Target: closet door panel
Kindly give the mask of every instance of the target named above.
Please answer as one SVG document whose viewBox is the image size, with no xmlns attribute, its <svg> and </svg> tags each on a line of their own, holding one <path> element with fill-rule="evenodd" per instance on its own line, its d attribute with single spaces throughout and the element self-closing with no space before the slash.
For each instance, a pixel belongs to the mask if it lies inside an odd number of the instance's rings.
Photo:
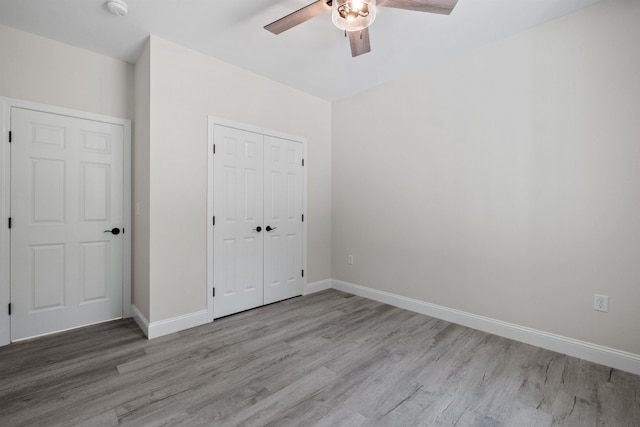
<svg viewBox="0 0 640 427">
<path fill-rule="evenodd" d="M 264 246 L 264 303 L 267 304 L 302 294 L 303 287 L 302 272 L 302 202 L 303 198 L 302 175 L 302 161 L 303 149 L 301 143 L 268 136 L 264 136 L 264 195 L 265 210 L 264 223 L 265 227 Z"/>
<path fill-rule="evenodd" d="M 232 128 L 215 125 L 214 130 L 214 139 L 216 146 L 216 153 L 214 157 L 214 210 L 216 221 L 213 234 L 214 280 L 215 295 L 214 302 L 214 319 L 263 305 L 263 272 L 264 246 L 262 226 L 263 222 L 263 175 L 263 135 Z"/>
</svg>

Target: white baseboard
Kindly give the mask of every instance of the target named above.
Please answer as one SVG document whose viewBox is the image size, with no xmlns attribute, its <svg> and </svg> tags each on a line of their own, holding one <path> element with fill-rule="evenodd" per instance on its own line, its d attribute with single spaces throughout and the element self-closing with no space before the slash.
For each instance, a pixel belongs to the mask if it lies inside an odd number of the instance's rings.
<svg viewBox="0 0 640 427">
<path fill-rule="evenodd" d="M 147 338 L 151 339 L 177 332 L 204 324 L 208 322 L 207 310 L 204 310 L 173 318 L 154 322 L 149 322 L 136 306 L 132 304 L 131 308 L 132 312 L 132 316 Z M 320 281 L 314 282 L 305 285 L 302 295 L 306 295 L 328 289 L 332 288 L 332 279 L 328 279 Z"/>
<path fill-rule="evenodd" d="M 136 306 L 132 305 L 133 318 L 141 329 L 148 339 L 152 339 L 198 326 L 202 325 L 208 322 L 207 310 L 203 310 L 196 312 L 172 318 L 154 322 L 149 322 Z"/>
<path fill-rule="evenodd" d="M 324 290 L 332 288 L 332 279 L 326 279 L 324 280 L 318 281 L 306 284 L 303 291 L 303 295 L 307 295 Z"/>
<path fill-rule="evenodd" d="M 208 323 L 208 317 L 207 310 L 202 310 L 200 311 L 172 318 L 149 323 L 149 329 L 148 338 L 151 339 L 177 332 L 188 329 Z"/>
<path fill-rule="evenodd" d="M 635 374 L 640 376 L 640 355 L 626 352 L 534 329 L 426 302 L 337 280 L 332 280 L 332 288 L 394 306 L 486 332 L 568 355 Z"/>
<path fill-rule="evenodd" d="M 149 321 L 133 303 L 131 307 L 132 316 L 146 337 L 150 336 L 149 335 Z"/>
</svg>

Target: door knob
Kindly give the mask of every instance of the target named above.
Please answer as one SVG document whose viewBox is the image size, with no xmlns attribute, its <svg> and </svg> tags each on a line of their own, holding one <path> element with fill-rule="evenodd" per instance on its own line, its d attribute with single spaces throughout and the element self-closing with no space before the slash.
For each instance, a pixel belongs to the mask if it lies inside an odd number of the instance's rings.
<svg viewBox="0 0 640 427">
<path fill-rule="evenodd" d="M 120 229 L 118 228 L 114 228 L 110 230 L 105 230 L 104 233 L 112 233 L 114 235 L 118 235 L 120 233 Z"/>
<path fill-rule="evenodd" d="M 267 232 L 269 232 L 273 230 L 276 230 L 277 228 L 278 227 L 274 227 L 272 228 L 271 226 L 267 226 L 266 229 Z"/>
<path fill-rule="evenodd" d="M 262 227 L 260 226 L 259 226 L 254 229 L 252 230 L 255 231 L 260 232 L 262 231 Z"/>
</svg>

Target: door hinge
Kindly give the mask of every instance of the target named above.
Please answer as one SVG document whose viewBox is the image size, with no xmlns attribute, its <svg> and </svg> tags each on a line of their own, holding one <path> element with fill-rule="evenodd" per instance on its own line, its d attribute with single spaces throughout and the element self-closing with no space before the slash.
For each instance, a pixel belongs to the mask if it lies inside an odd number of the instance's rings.
<svg viewBox="0 0 640 427">
<path fill-rule="evenodd" d="M 9 143 L 13 142 L 12 141 L 12 131 L 9 131 Z"/>
<path fill-rule="evenodd" d="M 302 160 L 302 167 L 304 167 L 305 163 L 304 158 Z"/>
<path fill-rule="evenodd" d="M 213 153 L 214 155 L 216 151 L 215 148 L 215 144 L 213 144 Z"/>
<path fill-rule="evenodd" d="M 215 226 L 215 216 L 213 216 L 212 225 Z"/>
<path fill-rule="evenodd" d="M 215 289 L 214 287 L 212 293 L 213 295 L 211 296 L 215 297 Z"/>
<path fill-rule="evenodd" d="M 304 214 L 301 215 L 302 219 L 302 222 L 304 222 Z"/>
<path fill-rule="evenodd" d="M 8 315 L 11 315 L 12 313 L 11 307 L 11 303 L 9 303 L 8 306 Z"/>
<path fill-rule="evenodd" d="M 8 228 L 11 229 L 12 227 L 12 219 L 10 216 L 8 219 Z"/>
<path fill-rule="evenodd" d="M 304 270 L 302 270 L 302 277 L 304 277 Z"/>
</svg>

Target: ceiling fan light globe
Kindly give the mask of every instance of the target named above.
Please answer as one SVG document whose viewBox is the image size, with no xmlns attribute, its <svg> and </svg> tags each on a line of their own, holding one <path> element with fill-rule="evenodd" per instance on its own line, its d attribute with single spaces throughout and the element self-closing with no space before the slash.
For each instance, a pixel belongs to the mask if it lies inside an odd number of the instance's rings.
<svg viewBox="0 0 640 427">
<path fill-rule="evenodd" d="M 128 6 L 124 0 L 107 0 L 106 5 L 107 9 L 113 14 L 117 16 L 126 16 L 128 13 Z"/>
<path fill-rule="evenodd" d="M 332 4 L 332 21 L 336 27 L 343 31 L 360 31 L 370 26 L 376 18 L 376 0 L 334 0 Z"/>
</svg>

